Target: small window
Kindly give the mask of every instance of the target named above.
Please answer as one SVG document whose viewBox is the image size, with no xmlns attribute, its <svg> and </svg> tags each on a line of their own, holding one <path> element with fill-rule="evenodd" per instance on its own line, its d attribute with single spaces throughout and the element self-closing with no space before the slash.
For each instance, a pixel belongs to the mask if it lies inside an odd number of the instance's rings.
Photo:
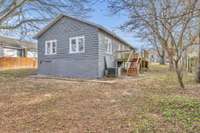
<svg viewBox="0 0 200 133">
<path fill-rule="evenodd" d="M 55 40 L 49 40 L 51 41 L 46 41 L 45 44 L 45 55 L 53 55 L 57 53 L 57 41 Z"/>
<path fill-rule="evenodd" d="M 125 50 L 125 45 L 122 45 L 122 50 Z"/>
<path fill-rule="evenodd" d="M 112 44 L 111 39 L 107 38 L 105 38 L 106 49 L 106 53 L 111 54 L 112 54 Z"/>
<path fill-rule="evenodd" d="M 118 47 L 119 52 L 121 49 L 122 51 L 122 46 L 119 42 Z"/>
<path fill-rule="evenodd" d="M 79 36 L 81 37 L 74 37 L 70 38 L 70 40 L 69 45 L 70 43 L 69 50 L 70 48 L 69 53 L 84 53 L 85 51 L 85 40 L 84 36 Z"/>
</svg>

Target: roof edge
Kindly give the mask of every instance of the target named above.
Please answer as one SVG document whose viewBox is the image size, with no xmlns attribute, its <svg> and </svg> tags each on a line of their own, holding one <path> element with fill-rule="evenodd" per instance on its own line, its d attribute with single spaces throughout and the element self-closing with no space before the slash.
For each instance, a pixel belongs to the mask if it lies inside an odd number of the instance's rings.
<svg viewBox="0 0 200 133">
<path fill-rule="evenodd" d="M 25 40 L 22 40 L 8 36 L 0 36 L 0 44 L 2 44 L 2 46 L 13 46 L 13 44 L 20 46 L 22 48 L 29 48 L 36 49 L 37 48 L 37 44 L 33 42 Z"/>
<path fill-rule="evenodd" d="M 39 38 L 42 34 L 46 32 L 50 27 L 57 23 L 60 19 L 64 17 L 64 15 L 62 14 L 59 15 L 55 17 L 57 18 L 55 18 L 49 23 L 40 31 L 32 38 L 36 39 Z"/>
<path fill-rule="evenodd" d="M 47 30 L 55 24 L 61 19 L 64 17 L 67 17 L 73 19 L 77 21 L 79 21 L 83 23 L 87 24 L 91 26 L 96 27 L 96 28 L 101 30 L 112 36 L 118 40 L 124 43 L 129 47 L 135 50 L 135 48 L 129 43 L 117 35 L 113 32 L 109 30 L 103 26 L 98 24 L 96 24 L 92 22 L 90 22 L 86 20 L 81 19 L 71 16 L 63 14 L 58 15 L 54 20 L 53 20 L 48 24 L 39 32 L 32 38 L 36 39 L 40 37 L 40 36 L 44 34 Z"/>
</svg>

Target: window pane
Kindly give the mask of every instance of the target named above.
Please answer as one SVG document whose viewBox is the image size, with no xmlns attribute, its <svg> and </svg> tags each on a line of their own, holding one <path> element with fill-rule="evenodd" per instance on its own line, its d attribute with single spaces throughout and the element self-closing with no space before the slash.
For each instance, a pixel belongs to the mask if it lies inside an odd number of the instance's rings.
<svg viewBox="0 0 200 133">
<path fill-rule="evenodd" d="M 112 43 L 109 43 L 109 53 L 112 53 Z"/>
<path fill-rule="evenodd" d="M 56 42 L 52 42 L 52 53 L 55 54 L 56 52 Z"/>
<path fill-rule="evenodd" d="M 47 54 L 50 54 L 51 50 L 50 52 L 51 48 L 51 43 L 49 41 L 47 44 Z"/>
<path fill-rule="evenodd" d="M 109 48 L 108 43 L 108 39 L 106 37 L 105 42 L 106 48 L 106 52 L 108 52 Z"/>
<path fill-rule="evenodd" d="M 106 50 L 108 53 L 110 48 L 108 42 L 106 45 Z"/>
<path fill-rule="evenodd" d="M 121 44 L 118 44 L 118 50 L 121 50 Z"/>
<path fill-rule="evenodd" d="M 84 42 L 83 38 L 79 38 L 78 41 L 78 46 L 79 50 L 78 48 L 79 52 L 83 52 L 84 50 Z"/>
<path fill-rule="evenodd" d="M 109 45 L 108 43 L 109 47 L 109 53 L 112 53 L 112 44 L 111 40 L 108 41 Z"/>
<path fill-rule="evenodd" d="M 74 52 L 76 52 L 76 44 L 72 44 L 72 49 L 70 49 Z"/>
<path fill-rule="evenodd" d="M 71 42 L 71 50 L 72 52 L 76 52 L 76 39 L 72 39 Z"/>
<path fill-rule="evenodd" d="M 76 39 L 72 39 L 71 42 L 71 44 L 76 44 Z"/>
<path fill-rule="evenodd" d="M 106 49 L 107 54 L 108 53 L 112 53 L 112 44 L 110 39 L 108 38 L 105 39 Z"/>
</svg>

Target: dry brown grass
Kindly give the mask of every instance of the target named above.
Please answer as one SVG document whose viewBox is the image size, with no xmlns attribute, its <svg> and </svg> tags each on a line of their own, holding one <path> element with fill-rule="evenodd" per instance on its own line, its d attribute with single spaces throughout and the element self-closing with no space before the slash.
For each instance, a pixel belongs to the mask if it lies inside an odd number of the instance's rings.
<svg viewBox="0 0 200 133">
<path fill-rule="evenodd" d="M 164 98 L 179 96 L 179 97 L 190 98 L 194 99 L 199 102 L 200 92 L 200 85 L 194 83 L 192 79 L 192 75 L 187 76 L 185 80 L 188 84 L 186 90 L 180 90 L 176 82 L 174 74 L 167 71 L 165 67 L 157 66 L 153 66 L 149 72 L 143 75 L 144 79 L 137 80 L 129 78 L 125 80 L 117 79 L 117 82 L 110 84 L 94 82 L 81 82 L 53 79 L 38 79 L 27 76 L 35 72 L 32 70 L 12 71 L 0 72 L 0 132 L 7 133 L 5 132 L 13 133 L 17 132 L 21 133 L 34 132 L 62 133 L 66 132 L 75 133 L 87 133 L 94 132 L 103 133 L 107 132 L 120 133 L 127 133 L 131 132 L 136 133 L 157 133 L 196 132 L 199 128 L 198 123 L 189 127 L 186 126 L 178 119 L 174 122 L 165 117 L 165 104 L 162 104 Z M 200 113 L 199 111 L 197 107 L 197 113 Z"/>
</svg>

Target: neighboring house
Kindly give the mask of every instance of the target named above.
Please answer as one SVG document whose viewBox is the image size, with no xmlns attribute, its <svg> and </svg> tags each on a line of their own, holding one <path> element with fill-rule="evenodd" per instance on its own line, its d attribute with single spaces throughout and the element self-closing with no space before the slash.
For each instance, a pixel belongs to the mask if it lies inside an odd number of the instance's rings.
<svg viewBox="0 0 200 133">
<path fill-rule="evenodd" d="M 199 45 L 192 45 L 194 46 L 190 46 L 187 50 L 187 56 L 190 58 L 194 57 L 198 57 L 199 51 Z"/>
<path fill-rule="evenodd" d="M 186 61 L 187 71 L 191 72 L 195 72 L 197 69 L 199 54 L 199 45 L 195 45 L 191 46 L 187 49 L 185 57 L 186 56 L 185 60 L 186 59 L 185 63 Z"/>
<path fill-rule="evenodd" d="M 103 27 L 87 21 L 69 16 L 63 15 L 59 15 L 56 19 L 46 26 L 43 30 L 38 33 L 35 37 L 38 41 L 38 58 L 39 62 L 38 71 L 39 74 L 52 75 L 64 76 L 69 77 L 92 78 L 100 78 L 104 76 L 105 67 L 116 67 L 116 58 L 115 51 L 120 50 L 133 50 L 133 47 L 131 45 L 120 38 L 112 32 L 109 31 Z"/>
<path fill-rule="evenodd" d="M 150 63 L 160 63 L 160 59 L 161 60 L 157 50 L 153 49 L 150 49 L 149 52 L 149 59 Z"/>
<path fill-rule="evenodd" d="M 0 36 L 0 57 L 37 57 L 37 45 L 34 43 L 26 41 L 23 41 L 11 38 Z"/>
</svg>

